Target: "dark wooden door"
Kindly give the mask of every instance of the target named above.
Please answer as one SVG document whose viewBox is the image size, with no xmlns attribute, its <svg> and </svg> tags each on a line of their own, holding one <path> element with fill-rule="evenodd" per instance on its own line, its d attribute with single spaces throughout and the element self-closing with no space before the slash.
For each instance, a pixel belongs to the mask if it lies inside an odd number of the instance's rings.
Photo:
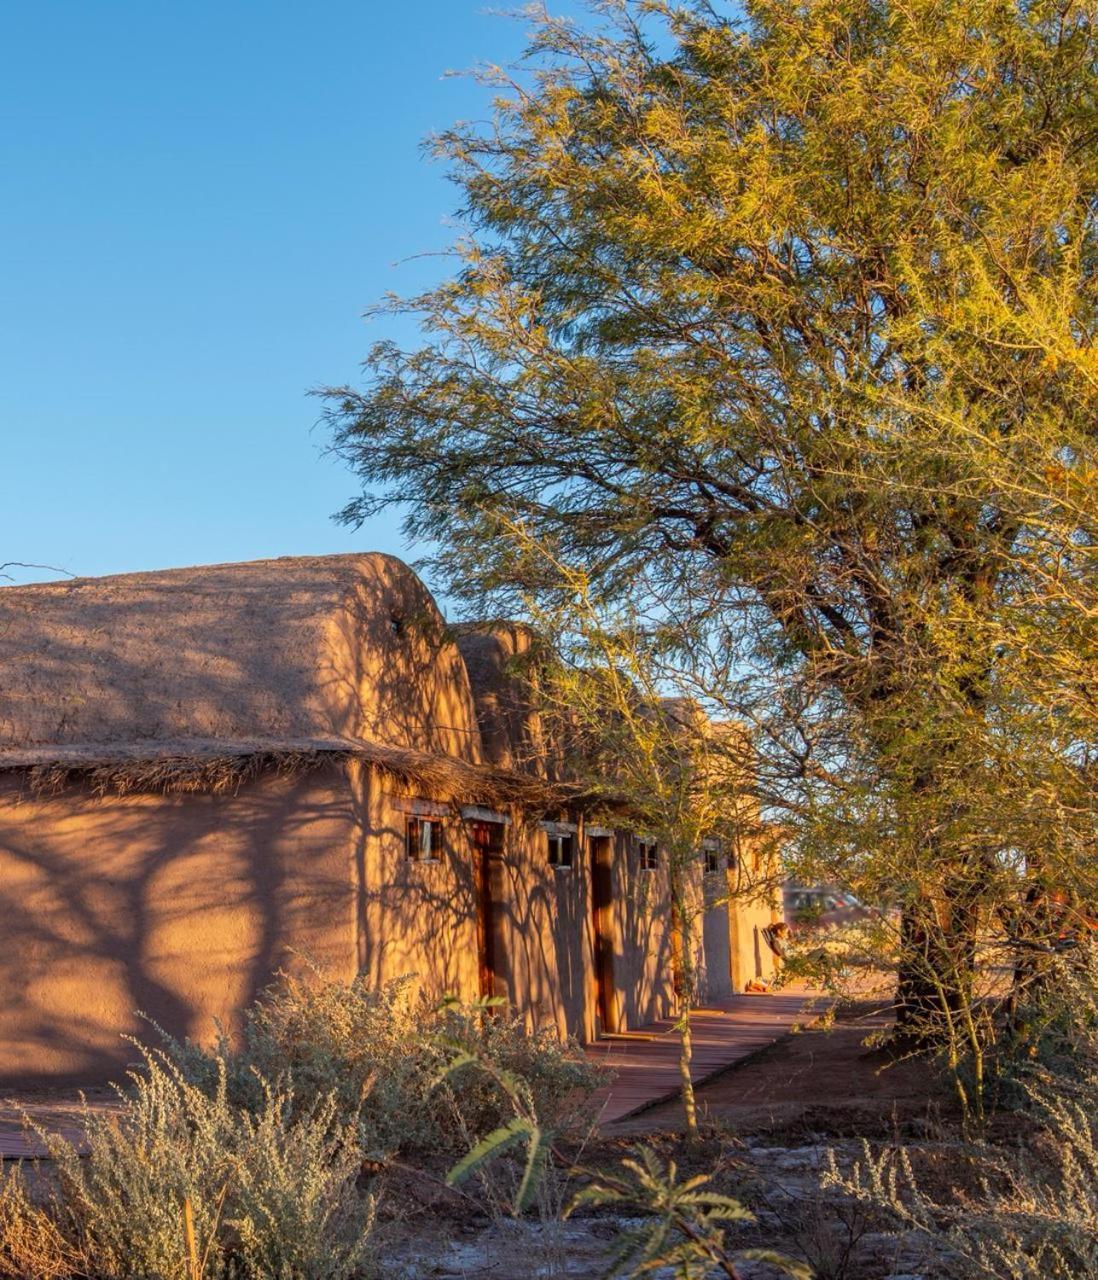
<svg viewBox="0 0 1098 1280">
<path fill-rule="evenodd" d="M 495 886 L 500 875 L 499 861 L 502 856 L 504 827 L 500 823 L 473 821 L 470 826 L 477 891 L 478 946 L 481 997 L 502 995 L 496 943 Z"/>
<path fill-rule="evenodd" d="M 593 964 L 597 993 L 597 1012 L 600 1031 L 610 1033 L 619 1031 L 614 984 L 614 954 L 612 917 L 613 899 L 611 838 L 607 837 L 591 837 L 588 841 L 592 896 L 594 953 Z"/>
</svg>

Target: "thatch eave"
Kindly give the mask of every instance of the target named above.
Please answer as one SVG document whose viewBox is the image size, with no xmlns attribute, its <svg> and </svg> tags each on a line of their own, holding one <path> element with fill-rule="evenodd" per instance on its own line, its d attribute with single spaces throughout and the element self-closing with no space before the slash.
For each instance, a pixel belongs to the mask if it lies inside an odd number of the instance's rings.
<svg viewBox="0 0 1098 1280">
<path fill-rule="evenodd" d="M 455 804 L 482 804 L 500 808 L 516 805 L 536 811 L 569 803 L 568 792 L 534 777 L 449 757 L 355 738 L 316 738 L 224 740 L 218 739 L 187 739 L 45 745 L 0 750 L 0 773 L 24 773 L 34 795 L 54 795 L 70 787 L 81 787 L 97 795 L 196 793 L 231 794 L 262 773 L 301 774 L 343 760 L 358 760 L 382 772 L 399 784 Z"/>
</svg>

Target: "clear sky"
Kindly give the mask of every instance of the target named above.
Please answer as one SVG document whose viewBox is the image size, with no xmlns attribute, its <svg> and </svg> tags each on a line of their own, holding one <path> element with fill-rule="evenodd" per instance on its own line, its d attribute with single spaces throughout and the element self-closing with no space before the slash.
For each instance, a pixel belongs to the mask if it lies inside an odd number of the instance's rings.
<svg viewBox="0 0 1098 1280">
<path fill-rule="evenodd" d="M 0 7 L 0 296 L 4 328 L 0 352 L 0 560 L 38 561 L 87 575 L 280 555 L 379 549 L 412 556 L 391 518 L 353 532 L 330 519 L 353 492 L 353 477 L 323 452 L 325 440 L 310 387 L 353 380 L 368 344 L 383 331 L 361 320 L 364 309 L 388 290 L 411 291 L 446 271 L 444 258 L 403 259 L 444 249 L 457 193 L 419 147 L 428 132 L 487 112 L 487 90 L 445 72 L 515 57 L 523 44 L 523 24 L 492 16 L 477 0 L 263 0 L 15 0 Z M 18 582 L 50 578 L 41 571 L 11 570 Z"/>
</svg>

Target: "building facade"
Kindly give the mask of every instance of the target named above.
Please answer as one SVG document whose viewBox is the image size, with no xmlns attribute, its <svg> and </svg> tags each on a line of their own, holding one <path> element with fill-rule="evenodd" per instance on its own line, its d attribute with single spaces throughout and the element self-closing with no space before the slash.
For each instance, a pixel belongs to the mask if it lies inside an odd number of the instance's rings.
<svg viewBox="0 0 1098 1280">
<path fill-rule="evenodd" d="M 391 556 L 357 555 L 268 561 L 2 589 L 0 608 L 0 1081 L 87 1081 L 115 1076 L 135 1052 L 126 1037 L 150 1038 L 147 1017 L 177 1036 L 208 1037 L 218 1021 L 228 1028 L 278 971 L 309 961 L 334 977 L 385 980 L 413 973 L 427 995 L 502 995 L 530 1023 L 588 1040 L 671 1012 L 675 1002 L 666 872 L 627 831 L 592 825 L 569 801 L 567 786 L 525 749 L 537 733 L 508 673 L 507 660 L 523 642 L 521 628 L 485 627 L 450 633 L 416 574 Z M 710 895 L 696 959 L 711 998 L 770 972 L 757 933 L 775 914 L 769 901 L 726 900 L 730 868 L 699 858 L 699 891 Z"/>
</svg>

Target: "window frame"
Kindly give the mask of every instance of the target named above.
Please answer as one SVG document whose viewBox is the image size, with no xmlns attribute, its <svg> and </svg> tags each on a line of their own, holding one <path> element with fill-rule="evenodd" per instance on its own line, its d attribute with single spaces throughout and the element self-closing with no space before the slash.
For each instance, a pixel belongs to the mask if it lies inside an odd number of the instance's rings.
<svg viewBox="0 0 1098 1280">
<path fill-rule="evenodd" d="M 572 833 L 546 831 L 547 851 L 547 857 L 548 865 L 556 871 L 571 871 L 575 865 L 576 835 Z M 554 848 L 557 852 L 555 857 Z"/>
<path fill-rule="evenodd" d="M 660 853 L 658 841 L 648 838 L 636 837 L 635 842 L 638 870 L 647 873 L 654 873 L 660 870 Z"/>
<path fill-rule="evenodd" d="M 436 816 L 408 813 L 406 817 L 405 832 L 405 856 L 409 862 L 421 864 L 434 864 L 440 862 L 444 844 L 444 836 L 442 820 Z M 424 851 L 423 834 L 424 830 L 430 831 L 431 835 L 426 851 Z"/>
</svg>

